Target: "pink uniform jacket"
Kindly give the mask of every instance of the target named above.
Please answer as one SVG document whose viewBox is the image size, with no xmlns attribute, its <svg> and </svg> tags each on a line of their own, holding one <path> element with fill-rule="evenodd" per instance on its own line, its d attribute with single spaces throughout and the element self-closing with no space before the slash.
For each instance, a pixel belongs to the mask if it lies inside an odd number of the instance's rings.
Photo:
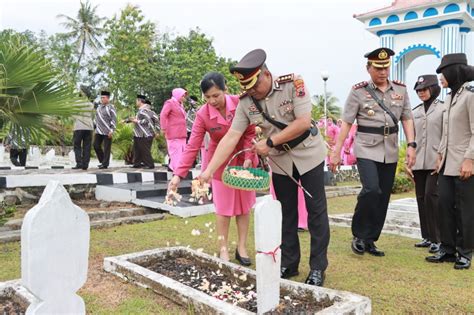
<svg viewBox="0 0 474 315">
<path fill-rule="evenodd" d="M 182 104 L 178 101 L 187 91 L 181 88 L 175 88 L 172 93 L 172 97 L 164 103 L 163 107 L 160 113 L 160 124 L 161 128 L 165 130 L 166 135 L 166 139 L 170 140 L 173 139 L 186 138 L 187 136 L 186 121 L 187 115 L 185 110 Z"/>
<path fill-rule="evenodd" d="M 206 131 L 210 136 L 210 140 L 207 154 L 206 155 L 206 164 L 211 160 L 219 142 L 224 136 L 230 128 L 239 100 L 238 96 L 226 95 L 226 118 L 222 117 L 218 110 L 208 104 L 204 105 L 197 111 L 190 138 L 176 170 L 174 170 L 174 174 L 184 178 L 191 167 L 202 144 Z M 214 173 L 213 179 L 221 180 L 222 173 L 228 161 L 236 152 L 245 148 L 250 148 L 255 135 L 255 125 L 250 125 L 241 138 L 234 151 L 227 161 Z M 242 165 L 245 159 L 251 159 L 256 165 L 257 157 L 253 152 L 246 151 L 235 158 L 231 165 Z"/>
</svg>

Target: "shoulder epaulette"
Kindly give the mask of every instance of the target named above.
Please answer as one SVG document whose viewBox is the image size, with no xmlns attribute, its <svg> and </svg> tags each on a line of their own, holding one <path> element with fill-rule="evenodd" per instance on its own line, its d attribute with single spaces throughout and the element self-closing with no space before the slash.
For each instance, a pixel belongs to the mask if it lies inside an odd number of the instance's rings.
<svg viewBox="0 0 474 315">
<path fill-rule="evenodd" d="M 241 99 L 247 96 L 248 94 L 246 90 L 244 90 L 240 92 L 238 96 L 239 98 L 240 99 Z"/>
<path fill-rule="evenodd" d="M 393 80 L 392 82 L 397 85 L 399 85 L 405 87 L 407 86 L 402 82 L 398 80 Z"/>
<path fill-rule="evenodd" d="M 354 85 L 353 88 L 355 90 L 365 87 L 369 84 L 368 83 L 367 81 L 363 81 L 361 82 L 360 82 Z"/>
<path fill-rule="evenodd" d="M 420 104 L 416 106 L 413 108 L 412 107 L 412 111 L 418 108 L 422 105 L 424 104 L 422 103 L 420 103 Z"/>
<path fill-rule="evenodd" d="M 469 91 L 474 93 L 474 86 L 468 86 L 465 88 Z"/>
<path fill-rule="evenodd" d="M 441 103 L 439 104 L 444 104 L 444 101 L 438 99 L 434 99 L 436 100 L 432 103 L 436 104 Z"/>
<path fill-rule="evenodd" d="M 286 74 L 288 75 L 283 75 L 278 77 L 276 80 L 276 82 L 280 84 L 289 82 L 293 82 L 295 77 L 294 74 Z"/>
</svg>

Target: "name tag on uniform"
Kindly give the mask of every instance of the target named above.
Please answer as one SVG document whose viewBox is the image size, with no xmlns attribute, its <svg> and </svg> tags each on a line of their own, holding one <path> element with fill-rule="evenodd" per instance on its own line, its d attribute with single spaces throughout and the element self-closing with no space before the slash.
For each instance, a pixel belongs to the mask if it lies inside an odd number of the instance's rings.
<svg viewBox="0 0 474 315">
<path fill-rule="evenodd" d="M 397 93 L 392 93 L 391 95 L 391 99 L 394 100 L 403 100 L 403 95 L 395 94 Z"/>
<path fill-rule="evenodd" d="M 214 132 L 218 131 L 222 129 L 223 128 L 219 126 L 217 127 L 210 128 L 210 132 Z"/>
<path fill-rule="evenodd" d="M 253 103 L 249 108 L 249 115 L 255 115 L 260 114 L 260 112 Z"/>
</svg>

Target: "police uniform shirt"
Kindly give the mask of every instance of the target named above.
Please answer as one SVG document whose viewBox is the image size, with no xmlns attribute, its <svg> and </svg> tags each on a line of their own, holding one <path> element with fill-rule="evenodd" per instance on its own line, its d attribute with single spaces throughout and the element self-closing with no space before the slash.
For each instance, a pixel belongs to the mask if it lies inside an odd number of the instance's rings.
<svg viewBox="0 0 474 315">
<path fill-rule="evenodd" d="M 443 131 L 442 138 L 438 152 L 442 155 L 442 160 L 441 165 L 445 165 L 443 175 L 448 176 L 460 176 L 460 170 L 464 159 L 474 159 L 474 87 L 470 86 L 468 81 L 456 92 L 454 96 L 450 94 L 445 99 L 445 110 L 443 114 Z"/>
<path fill-rule="evenodd" d="M 438 150 L 441 139 L 442 131 L 442 121 L 443 113 L 445 110 L 444 103 L 436 99 L 431 104 L 427 112 L 425 110 L 423 103 L 414 108 L 413 112 L 415 131 L 415 142 L 417 143 L 416 154 L 416 162 L 412 169 L 415 170 L 433 170 L 435 169 L 438 156 Z"/>
<path fill-rule="evenodd" d="M 272 88 L 270 92 L 265 99 L 258 100 L 262 108 L 271 118 L 288 125 L 297 118 L 312 112 L 312 105 L 309 92 L 307 90 L 301 77 L 290 75 L 280 77 L 273 81 Z M 292 174 L 293 166 L 293 162 L 301 175 L 302 175 L 320 164 L 326 157 L 326 148 L 319 132 L 315 137 L 311 135 L 306 139 L 295 147 L 289 153 L 272 149 L 269 154 L 288 174 Z M 243 133 L 249 124 L 254 124 L 260 127 L 265 137 L 269 137 L 281 131 L 265 119 L 253 102 L 251 97 L 243 95 L 236 110 L 231 128 L 235 130 Z M 269 161 L 273 173 L 284 175 L 284 172 L 271 161 Z M 297 86 L 300 87 L 297 94 Z"/>
<path fill-rule="evenodd" d="M 399 120 L 408 120 L 412 119 L 412 113 L 407 91 L 406 86 L 397 81 L 389 81 L 387 90 L 384 92 L 377 88 L 373 81 L 359 83 L 352 88 L 346 101 L 342 117 L 342 120 L 352 125 L 357 118 L 357 125 L 370 127 L 395 126 L 393 121 L 389 114 L 382 109 L 365 88 L 367 86 L 375 90 L 376 95 L 395 116 Z M 383 163 L 396 163 L 398 160 L 398 134 L 394 133 L 387 136 L 380 134 L 376 134 L 357 132 L 355 142 L 354 150 L 357 158 L 364 158 Z"/>
<path fill-rule="evenodd" d="M 134 127 L 134 136 L 142 138 L 143 137 L 153 137 L 155 134 L 155 129 L 158 123 L 159 118 L 155 112 L 154 112 L 145 105 L 140 108 L 136 116 L 137 122 Z"/>
</svg>

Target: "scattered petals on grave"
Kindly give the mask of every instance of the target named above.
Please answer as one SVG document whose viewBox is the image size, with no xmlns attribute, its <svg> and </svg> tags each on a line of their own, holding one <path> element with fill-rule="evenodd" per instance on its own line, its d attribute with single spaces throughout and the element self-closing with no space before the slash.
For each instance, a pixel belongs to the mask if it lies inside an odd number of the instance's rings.
<svg viewBox="0 0 474 315">
<path fill-rule="evenodd" d="M 192 288 L 199 290 L 217 299 L 243 308 L 253 312 L 257 312 L 257 294 L 255 284 L 255 280 L 248 276 L 244 269 L 240 270 L 235 270 L 231 273 L 222 263 L 218 263 L 218 268 L 213 268 L 209 265 L 201 262 L 194 257 L 184 257 L 179 254 L 167 256 L 166 259 L 156 260 L 150 265 L 145 266 L 149 269 L 164 275 Z M 315 301 L 311 294 L 295 295 L 287 291 L 282 291 L 280 298 L 280 303 L 275 311 L 271 312 L 267 314 L 288 314 L 297 313 L 301 314 L 312 313 L 332 305 L 332 301 Z"/>
</svg>

